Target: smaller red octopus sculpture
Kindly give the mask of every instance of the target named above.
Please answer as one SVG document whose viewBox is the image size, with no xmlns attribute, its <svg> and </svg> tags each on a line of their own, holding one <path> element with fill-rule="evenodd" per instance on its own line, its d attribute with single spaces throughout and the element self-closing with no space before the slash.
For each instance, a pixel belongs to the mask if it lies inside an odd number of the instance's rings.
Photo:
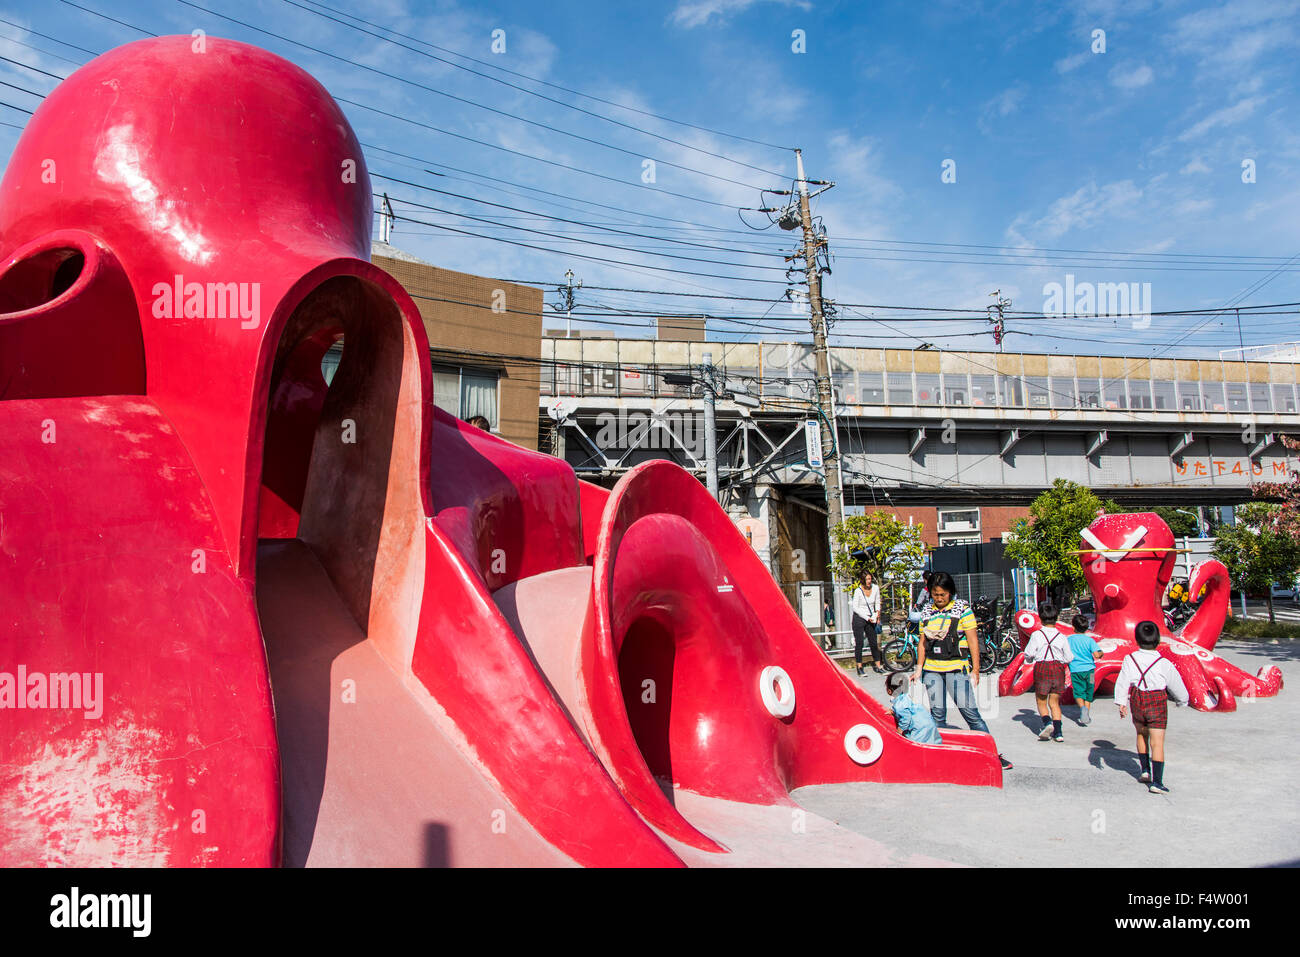
<svg viewBox="0 0 1300 957">
<path fill-rule="evenodd" d="M 1275 696 L 1283 686 L 1282 672 L 1275 666 L 1263 667 L 1253 676 L 1213 652 L 1228 610 L 1230 583 L 1225 565 L 1213 559 L 1194 567 L 1188 589 L 1192 595 L 1205 594 L 1194 616 L 1175 634 L 1166 627 L 1161 602 L 1176 564 L 1175 538 L 1167 525 L 1155 512 L 1101 515 L 1081 533 L 1080 560 L 1098 613 L 1091 633 L 1104 653 L 1096 665 L 1095 684 L 1098 695 L 1111 692 L 1124 658 L 1137 648 L 1133 635 L 1136 624 L 1146 619 L 1158 624 L 1162 635 L 1159 652 L 1174 664 L 1188 689 L 1192 706 L 1198 710 L 1227 712 L 1236 710 L 1238 698 Z M 1030 636 L 1041 624 L 1038 614 L 1024 609 L 1015 616 L 1022 649 L 999 677 L 999 695 L 1019 695 L 1033 688 L 1033 667 L 1024 663 L 1023 650 Z M 1068 621 L 1060 621 L 1056 627 L 1065 635 L 1074 633 Z M 1072 704 L 1074 698 L 1068 685 L 1061 701 Z"/>
</svg>

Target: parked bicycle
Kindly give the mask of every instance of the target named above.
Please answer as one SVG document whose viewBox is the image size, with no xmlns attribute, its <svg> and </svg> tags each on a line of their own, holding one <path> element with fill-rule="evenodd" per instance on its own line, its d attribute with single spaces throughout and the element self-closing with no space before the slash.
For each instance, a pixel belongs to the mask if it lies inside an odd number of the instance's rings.
<svg viewBox="0 0 1300 957">
<path fill-rule="evenodd" d="M 886 643 L 881 650 L 884 668 L 890 672 L 899 672 L 913 669 L 917 661 L 917 650 L 919 643 L 919 622 L 909 621 L 903 637 Z M 980 631 L 980 674 L 990 674 L 997 666 L 1005 666 L 1018 650 L 1018 644 L 1014 644 L 1010 655 L 1003 655 L 1003 643 L 993 631 Z"/>
<path fill-rule="evenodd" d="M 919 623 L 915 621 L 908 621 L 902 637 L 888 642 L 881 648 L 884 668 L 891 673 L 907 671 L 914 669 L 917 661 L 917 651 L 919 643 Z"/>
<path fill-rule="evenodd" d="M 981 673 L 989 673 L 996 668 L 1005 667 L 1019 651 L 1018 634 L 1013 627 L 1014 605 L 1008 601 L 1000 617 L 998 612 L 1001 599 L 991 599 L 982 595 L 972 604 L 981 640 Z"/>
</svg>

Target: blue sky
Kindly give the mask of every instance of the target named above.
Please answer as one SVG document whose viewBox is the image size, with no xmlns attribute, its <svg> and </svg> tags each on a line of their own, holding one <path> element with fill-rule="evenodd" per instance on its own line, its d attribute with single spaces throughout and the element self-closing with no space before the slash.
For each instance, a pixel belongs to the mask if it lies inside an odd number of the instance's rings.
<svg viewBox="0 0 1300 957">
<path fill-rule="evenodd" d="M 415 157 L 367 150 L 370 171 L 509 206 L 512 210 L 375 179 L 397 202 L 396 244 L 441 267 L 557 284 L 569 267 L 585 281 L 578 300 L 590 311 L 731 313 L 762 324 L 768 338 L 807 337 L 807 325 L 785 301 L 781 250 L 790 250 L 794 234 L 745 228 L 735 208 L 760 206 L 759 187 L 789 188 L 794 154 L 650 117 L 504 73 L 498 67 L 666 117 L 804 151 L 809 176 L 838 184 L 814 201 L 836 256 L 824 291 L 846 307 L 834 331 L 843 343 L 993 349 L 986 323 L 933 321 L 900 305 L 983 310 L 997 288 L 1020 310 L 1042 312 L 1048 283 L 1149 283 L 1153 312 L 1300 300 L 1300 220 L 1299 10 L 1294 2 L 1240 0 L 1229 4 L 1092 0 L 1074 3 L 830 2 L 823 0 L 683 0 L 661 3 L 469 2 L 259 0 L 247 3 L 194 2 L 279 35 L 270 36 L 175 0 L 77 0 L 78 4 L 157 33 L 206 32 L 262 45 L 304 66 L 334 94 L 525 154 L 490 149 L 344 104 L 361 141 Z M 1039 352 L 1095 351 L 1139 355 L 1213 354 L 1238 342 L 1236 318 L 1228 316 L 1153 317 L 1150 326 L 1110 317 L 1010 320 L 1008 348 Z M 0 55 L 60 75 L 89 57 L 50 38 L 99 52 L 142 35 L 57 0 L 40 5 L 0 3 Z M 619 127 L 430 58 L 303 9 L 343 10 L 416 39 L 391 39 L 628 124 Z M 1249 345 L 1300 339 L 1295 315 L 1244 317 L 1240 336 Z M 0 60 L 0 80 L 42 93 L 57 81 Z M 417 88 L 402 78 L 575 134 L 567 136 Z M 555 254 L 447 232 L 441 225 L 561 250 Z M 641 318 L 609 315 L 601 329 L 635 335 Z M 32 110 L 38 98 L 5 85 L 0 100 Z M 756 325 L 715 323 L 719 337 L 754 336 Z M 753 302 L 668 296 L 669 291 L 750 296 Z M 19 130 L 0 125 L 0 152 L 8 156 Z M 22 125 L 27 114 L 0 107 L 0 122 Z M 653 185 L 641 182 L 646 158 L 657 160 Z M 480 64 L 421 45 L 422 40 L 479 59 Z M 675 274 L 667 268 L 768 281 Z M 495 30 L 504 30 L 505 52 L 492 52 Z M 1255 182 L 1242 182 L 1245 160 L 1254 162 Z M 795 30 L 803 31 L 806 53 L 795 52 Z M 577 255 L 634 262 L 617 267 Z M 947 159 L 957 181 L 940 180 Z M 353 64 L 290 43 L 316 46 Z M 450 212 L 411 208 L 409 199 Z"/>
</svg>

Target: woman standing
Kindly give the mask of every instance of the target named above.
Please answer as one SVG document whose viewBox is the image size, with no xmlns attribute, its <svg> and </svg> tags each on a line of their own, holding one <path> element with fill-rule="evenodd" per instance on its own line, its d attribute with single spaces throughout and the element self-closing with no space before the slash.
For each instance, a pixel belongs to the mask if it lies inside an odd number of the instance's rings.
<svg viewBox="0 0 1300 957">
<path fill-rule="evenodd" d="M 860 574 L 859 582 L 851 592 L 850 605 L 852 612 L 852 626 L 855 642 L 855 660 L 859 677 L 865 674 L 862 656 L 864 641 L 868 643 L 871 651 L 873 671 L 878 674 L 884 674 L 877 642 L 877 633 L 880 615 L 880 590 L 874 583 L 872 574 L 867 570 Z"/>
<path fill-rule="evenodd" d="M 950 574 L 941 571 L 930 578 L 930 603 L 923 609 L 915 679 L 924 681 L 930 701 L 932 717 L 941 728 L 946 725 L 947 697 L 951 696 L 971 730 L 989 733 L 988 727 L 979 712 L 973 688 L 978 686 L 980 645 L 975 617 L 968 603 L 956 596 L 956 586 Z M 999 754 L 1004 769 L 1010 769 L 1012 764 Z"/>
</svg>

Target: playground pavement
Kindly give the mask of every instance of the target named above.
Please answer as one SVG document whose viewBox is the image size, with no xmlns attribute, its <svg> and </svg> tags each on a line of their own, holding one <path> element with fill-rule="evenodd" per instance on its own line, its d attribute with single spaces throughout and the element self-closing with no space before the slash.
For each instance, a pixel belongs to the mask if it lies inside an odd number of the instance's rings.
<svg viewBox="0 0 1300 957">
<path fill-rule="evenodd" d="M 981 679 L 980 706 L 1001 751 L 1015 764 L 1000 789 L 945 785 L 825 785 L 800 788 L 791 796 L 809 812 L 888 845 L 896 853 L 976 866 L 1221 867 L 1300 865 L 1300 828 L 1298 824 L 1300 686 L 1285 688 L 1276 697 L 1242 702 L 1235 713 L 1206 713 L 1171 706 L 1165 780 L 1169 795 L 1151 795 L 1136 779 L 1139 772 L 1133 727 L 1108 697 L 1095 702 L 1092 725 L 1079 727 L 1074 706 L 1064 707 L 1064 742 L 1039 742 L 1033 695 L 996 698 L 996 674 Z M 1300 642 L 1224 641 L 1215 650 L 1251 674 L 1264 665 L 1277 664 L 1291 684 L 1300 683 Z M 871 674 L 855 679 L 880 700 L 886 700 L 882 677 Z M 965 724 L 949 702 L 948 723 Z"/>
</svg>

